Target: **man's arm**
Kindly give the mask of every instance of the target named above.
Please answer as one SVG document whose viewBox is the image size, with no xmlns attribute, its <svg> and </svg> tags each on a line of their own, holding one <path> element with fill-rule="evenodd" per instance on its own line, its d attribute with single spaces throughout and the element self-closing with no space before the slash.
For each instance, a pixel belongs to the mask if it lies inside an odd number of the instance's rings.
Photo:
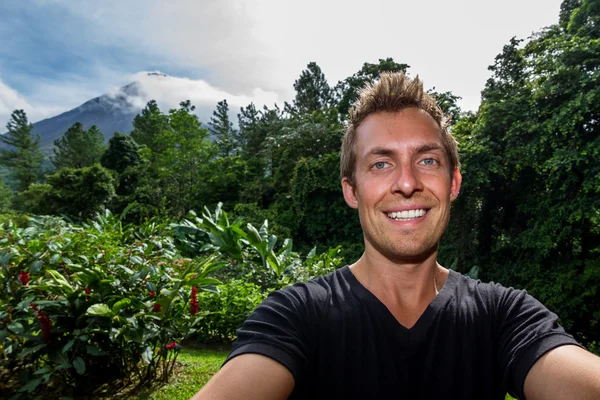
<svg viewBox="0 0 600 400">
<path fill-rule="evenodd" d="M 600 400 L 600 358 L 585 350 L 573 345 L 564 345 L 550 351 L 540 358 L 533 366 L 525 379 L 524 392 L 527 400 L 560 400 L 564 399 L 593 400 Z"/>
<path fill-rule="evenodd" d="M 235 400 L 239 399 L 258 400 L 285 400 L 290 396 L 295 384 L 293 376 L 289 370 L 281 364 L 267 357 L 256 354 L 242 354 L 227 362 L 223 367 L 191 400 Z"/>
</svg>

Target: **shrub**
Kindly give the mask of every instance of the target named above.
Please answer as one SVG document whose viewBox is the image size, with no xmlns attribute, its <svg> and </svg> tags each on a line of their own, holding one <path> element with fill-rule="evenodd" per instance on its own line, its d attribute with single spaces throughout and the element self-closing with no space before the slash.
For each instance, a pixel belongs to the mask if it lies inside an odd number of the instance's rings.
<svg viewBox="0 0 600 400">
<path fill-rule="evenodd" d="M 151 220 L 139 227 L 122 226 L 120 219 L 107 213 L 82 226 L 59 223 L 55 219 L 37 218 L 25 229 L 12 225 L 0 231 L 0 282 L 3 289 L 0 293 L 0 377 L 3 393 L 14 393 L 16 398 L 30 398 L 37 394 L 55 397 L 61 394 L 94 396 L 105 382 L 113 382 L 104 388 L 109 394 L 120 387 L 115 382 L 144 384 L 157 380 L 166 380 L 171 372 L 179 350 L 179 342 L 194 332 L 193 326 L 203 318 L 199 315 L 192 315 L 190 304 L 192 289 L 220 283 L 207 275 L 220 266 L 213 255 L 188 260 L 178 254 L 164 224 Z"/>
<path fill-rule="evenodd" d="M 196 336 L 197 340 L 204 342 L 216 342 L 225 343 L 233 341 L 236 336 L 236 329 L 240 328 L 243 323 L 254 310 L 265 298 L 267 294 L 256 285 L 251 283 L 246 283 L 241 280 L 231 280 L 230 282 L 217 286 L 218 292 L 214 292 L 206 291 L 199 294 L 198 299 L 200 306 L 200 313 L 203 319 L 197 325 Z"/>
</svg>

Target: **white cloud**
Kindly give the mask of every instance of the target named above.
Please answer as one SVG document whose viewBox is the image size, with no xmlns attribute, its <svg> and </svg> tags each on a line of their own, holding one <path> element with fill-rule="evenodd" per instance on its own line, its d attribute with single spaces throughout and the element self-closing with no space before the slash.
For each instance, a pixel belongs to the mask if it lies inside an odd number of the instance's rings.
<svg viewBox="0 0 600 400">
<path fill-rule="evenodd" d="M 130 80 L 138 83 L 137 88 L 139 92 L 135 95 L 127 95 L 128 100 L 136 110 L 143 108 L 149 100 L 156 100 L 162 111 L 166 112 L 170 109 L 178 107 L 180 102 L 188 100 L 197 107 L 197 113 L 200 117 L 202 122 L 207 122 L 218 102 L 227 99 L 232 118 L 238 112 L 240 107 L 245 107 L 252 102 L 259 108 L 265 105 L 271 107 L 276 103 L 281 104 L 281 100 L 276 92 L 268 92 L 256 87 L 247 93 L 232 93 L 216 87 L 203 80 L 150 74 L 146 72 L 140 72 L 130 77 Z M 122 95 L 121 87 L 113 87 L 107 93 L 111 96 Z"/>
<path fill-rule="evenodd" d="M 317 0 L 290 1 L 272 0 L 224 0 L 128 1 L 114 0 L 101 3 L 83 2 L 67 2 L 62 3 L 73 12 L 95 24 L 106 34 L 97 39 L 110 41 L 117 38 L 154 54 L 161 54 L 175 65 L 185 66 L 191 71 L 206 72 L 206 80 L 229 91 L 248 91 L 255 87 L 275 92 L 288 101 L 293 95 L 293 82 L 309 61 L 317 61 L 333 85 L 358 70 L 364 62 L 376 62 L 380 58 L 390 57 L 410 65 L 412 74 L 420 74 L 427 86 L 464 96 L 463 105 L 467 108 L 477 108 L 480 93 L 489 75 L 487 68 L 512 36 L 524 38 L 543 27 L 557 22 L 561 0 L 519 0 L 491 1 L 471 0 L 401 1 L 373 0 L 366 3 L 362 0 L 333 1 Z"/>
<path fill-rule="evenodd" d="M 23 96 L 0 80 L 0 133 L 6 132 L 6 123 L 10 120 L 10 116 L 15 109 L 23 109 L 27 114 L 29 121 L 34 122 L 49 117 L 53 116 L 65 110 L 63 108 L 50 105 L 33 105 L 29 102 Z"/>
</svg>

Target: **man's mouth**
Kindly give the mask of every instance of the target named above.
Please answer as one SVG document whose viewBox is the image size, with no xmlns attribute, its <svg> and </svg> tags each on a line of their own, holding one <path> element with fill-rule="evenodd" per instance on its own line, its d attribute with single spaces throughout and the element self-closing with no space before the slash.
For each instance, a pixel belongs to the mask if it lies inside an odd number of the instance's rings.
<svg viewBox="0 0 600 400">
<path fill-rule="evenodd" d="M 427 213 L 426 209 L 416 209 L 412 210 L 406 210 L 399 212 L 390 212 L 385 214 L 390 218 L 399 221 L 405 221 L 414 219 L 422 217 Z"/>
</svg>

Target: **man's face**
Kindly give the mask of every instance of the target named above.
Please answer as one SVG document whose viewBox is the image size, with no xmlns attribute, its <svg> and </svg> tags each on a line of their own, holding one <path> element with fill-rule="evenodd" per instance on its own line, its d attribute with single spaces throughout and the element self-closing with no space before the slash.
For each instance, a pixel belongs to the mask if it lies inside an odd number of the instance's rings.
<svg viewBox="0 0 600 400">
<path fill-rule="evenodd" d="M 342 182 L 345 201 L 352 207 L 358 209 L 367 251 L 373 250 L 389 259 L 396 260 L 416 260 L 427 257 L 437 250 L 437 245 L 448 223 L 450 212 L 450 203 L 459 192 L 462 177 L 457 169 L 450 173 L 449 161 L 441 140 L 440 128 L 427 112 L 414 108 L 410 108 L 394 113 L 377 113 L 369 116 L 357 127 L 355 187 L 345 177 Z"/>
</svg>

